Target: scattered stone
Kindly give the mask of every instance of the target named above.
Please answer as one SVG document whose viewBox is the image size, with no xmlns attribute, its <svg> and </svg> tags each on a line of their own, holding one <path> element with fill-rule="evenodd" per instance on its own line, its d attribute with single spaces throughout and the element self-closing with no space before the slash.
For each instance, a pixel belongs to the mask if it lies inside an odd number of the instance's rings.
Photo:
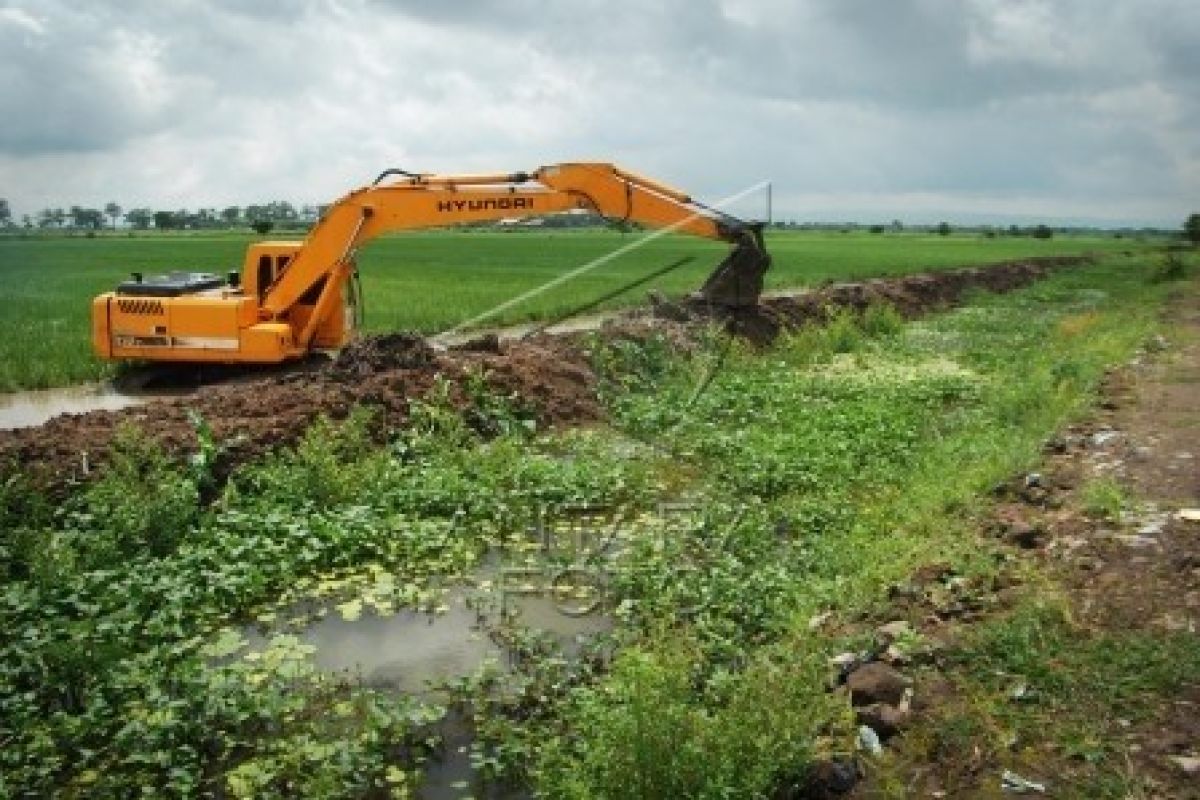
<svg viewBox="0 0 1200 800">
<path fill-rule="evenodd" d="M 833 666 L 846 669 L 851 668 L 859 662 L 859 656 L 852 652 L 847 651 L 837 655 L 829 659 L 829 663 Z"/>
<path fill-rule="evenodd" d="M 814 798 L 845 795 L 853 790 L 862 774 L 856 761 L 840 758 L 834 758 L 814 764 L 800 792 L 794 797 Z"/>
<path fill-rule="evenodd" d="M 905 664 L 909 661 L 909 655 L 895 644 L 890 644 L 885 651 L 883 655 L 883 660 L 890 664 L 897 666 L 901 666 Z"/>
<path fill-rule="evenodd" d="M 1178 517 L 1182 520 L 1192 522 L 1200 522 L 1200 508 L 1183 508 L 1178 513 Z"/>
<path fill-rule="evenodd" d="M 816 631 L 825 625 L 833 615 L 833 611 L 826 611 L 817 614 L 811 617 L 808 622 L 808 628 L 812 631 Z"/>
<path fill-rule="evenodd" d="M 883 663 L 871 662 L 851 672 L 847 678 L 847 685 L 851 693 L 852 705 L 863 706 L 875 703 L 887 703 L 895 705 L 901 701 L 911 681 L 893 668 Z"/>
<path fill-rule="evenodd" d="M 859 723 L 872 729 L 881 739 L 886 740 L 901 731 L 909 722 L 911 718 L 911 712 L 889 704 L 881 703 L 875 703 L 857 710 L 856 718 Z"/>
<path fill-rule="evenodd" d="M 1185 631 L 1191 633 L 1195 633 L 1197 627 L 1195 621 L 1186 616 L 1176 612 L 1166 612 L 1153 621 L 1153 624 L 1168 631 L 1175 632 Z"/>
<path fill-rule="evenodd" d="M 1141 548 L 1156 547 L 1160 546 L 1159 541 L 1151 536 L 1127 534 L 1115 534 L 1114 539 L 1132 548 Z"/>
<path fill-rule="evenodd" d="M 1165 514 L 1157 514 L 1145 520 L 1143 524 L 1137 531 L 1141 536 L 1157 536 L 1162 533 L 1168 521 L 1168 516 Z"/>
<path fill-rule="evenodd" d="M 896 620 L 887 623 L 876 628 L 876 632 L 884 642 L 891 643 L 903 637 L 911 635 L 913 631 L 912 627 L 909 622 L 902 620 Z"/>
<path fill-rule="evenodd" d="M 1033 472 L 1026 475 L 1024 481 L 1026 487 L 1028 488 L 1041 486 L 1043 481 L 1043 476 L 1039 473 Z"/>
<path fill-rule="evenodd" d="M 873 756 L 880 755 L 883 751 L 883 746 L 879 735 L 869 726 L 864 724 L 859 726 L 858 735 L 859 745 L 865 751 Z"/>
<path fill-rule="evenodd" d="M 1169 759 L 1173 763 L 1186 774 L 1193 776 L 1200 775 L 1200 757 L 1188 756 L 1170 756 Z"/>
<path fill-rule="evenodd" d="M 1095 433 L 1091 436 L 1090 442 L 1093 447 L 1103 447 L 1112 442 L 1120 438 L 1120 432 L 1112 430 L 1106 430 Z"/>
</svg>

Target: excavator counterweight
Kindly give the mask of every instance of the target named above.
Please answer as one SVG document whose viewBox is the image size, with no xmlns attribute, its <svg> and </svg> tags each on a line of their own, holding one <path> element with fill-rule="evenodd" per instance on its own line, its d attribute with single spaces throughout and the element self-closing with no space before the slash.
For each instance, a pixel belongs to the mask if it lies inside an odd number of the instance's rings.
<svg viewBox="0 0 1200 800">
<path fill-rule="evenodd" d="M 355 330 L 353 279 L 357 249 L 380 233 L 566 212 L 582 208 L 610 219 L 729 242 L 734 247 L 697 292 L 697 299 L 716 306 L 739 307 L 756 305 L 770 261 L 764 247 L 761 227 L 695 202 L 681 191 L 607 163 L 584 162 L 546 166 L 532 172 L 436 176 L 387 169 L 372 184 L 352 191 L 330 206 L 303 241 L 264 241 L 249 246 L 241 271 L 223 279 L 211 273 L 177 273 L 145 279 L 139 274 L 93 300 L 93 346 L 101 358 L 185 362 L 273 363 L 303 356 L 314 349 L 336 349 L 348 343 Z"/>
</svg>

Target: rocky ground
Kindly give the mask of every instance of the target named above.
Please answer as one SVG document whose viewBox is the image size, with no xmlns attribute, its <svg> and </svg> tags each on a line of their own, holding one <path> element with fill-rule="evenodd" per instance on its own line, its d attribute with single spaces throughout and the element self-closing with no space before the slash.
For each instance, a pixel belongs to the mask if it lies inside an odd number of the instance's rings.
<svg viewBox="0 0 1200 800">
<path fill-rule="evenodd" d="M 1200 634 L 1200 286 L 1178 292 L 1168 307 L 1164 327 L 1171 335 L 1150 340 L 1132 362 L 1108 374 L 1096 412 L 1048 442 L 1042 465 L 996 489 L 996 502 L 978 527 L 985 547 L 994 548 L 1000 567 L 987 577 L 957 576 L 948 564 L 928 564 L 903 585 L 893 586 L 888 610 L 859 626 L 872 634 L 875 648 L 834 658 L 837 690 L 847 692 L 860 726 L 860 758 L 826 763 L 818 773 L 809 796 L 972 798 L 1006 796 L 1200 798 L 1200 685 L 1171 676 L 1122 673 L 1121 641 L 1154 642 Z M 980 641 L 1033 598 L 1062 605 L 1068 632 L 1066 645 L 1042 653 L 1036 637 L 1013 643 L 1067 702 L 1064 707 L 1038 701 L 1038 681 L 1015 673 L 977 675 L 985 662 L 973 660 Z M 1105 695 L 1111 690 L 1123 702 L 1110 706 L 1088 694 Z M 1174 685 L 1169 693 L 1141 690 L 1142 679 L 1149 686 Z M 999 704 L 989 688 L 1004 685 Z"/>
</svg>

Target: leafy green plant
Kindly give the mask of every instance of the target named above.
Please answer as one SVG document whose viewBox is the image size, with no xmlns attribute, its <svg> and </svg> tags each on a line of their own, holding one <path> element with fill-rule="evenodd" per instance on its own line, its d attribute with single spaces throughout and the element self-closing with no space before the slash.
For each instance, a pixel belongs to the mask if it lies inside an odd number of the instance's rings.
<svg viewBox="0 0 1200 800">
<path fill-rule="evenodd" d="M 49 552 L 51 535 L 47 530 L 52 518 L 51 505 L 45 497 L 35 490 L 25 475 L 15 469 L 0 473 L 0 559 L 0 580 L 8 581 L 28 578 L 39 572 L 53 560 L 53 554 Z"/>
<path fill-rule="evenodd" d="M 873 303 L 863 312 L 860 324 L 862 330 L 870 336 L 874 337 L 893 336 L 898 334 L 904 327 L 904 319 L 894 306 L 889 303 Z"/>
<path fill-rule="evenodd" d="M 766 796 L 794 789 L 815 759 L 843 750 L 853 729 L 837 696 L 825 692 L 826 658 L 840 645 L 807 625 L 818 610 L 850 615 L 880 603 L 885 589 L 934 559 L 994 570 L 990 551 L 969 535 L 970 510 L 989 487 L 1031 461 L 1049 432 L 1086 404 L 1105 366 L 1127 359 L 1154 329 L 1156 303 L 1169 291 L 1112 259 L 1005 297 L 977 297 L 965 308 L 892 331 L 892 323 L 843 322 L 831 332 L 814 325 L 759 353 L 735 347 L 682 352 L 666 341 L 623 345 L 599 355 L 615 424 L 568 432 L 533 432 L 502 424 L 483 435 L 462 420 L 465 405 L 504 420 L 503 398 L 488 397 L 483 377 L 465 394 L 448 384 L 410 409 L 409 424 L 387 445 L 365 419 L 316 422 L 303 440 L 235 473 L 224 496 L 201 511 L 193 497 L 184 534 L 160 554 L 140 545 L 92 549 L 112 534 L 83 491 L 38 530 L 39 549 L 63 554 L 57 580 L 13 579 L 0 597 L 0 768 L 6 792 L 35 796 L 132 796 L 151 785 L 160 795 L 356 796 L 410 791 L 426 756 L 437 747 L 432 710 L 316 671 L 299 640 L 274 643 L 249 660 L 236 633 L 248 620 L 270 623 L 321 591 L 357 591 L 364 575 L 422 598 L 428 585 L 473 574 L 493 544 L 528 528 L 542 511 L 592 504 L 627 508 L 629 524 L 604 566 L 615 609 L 613 635 L 572 662 L 536 635 L 507 637 L 521 665 L 510 686 L 480 679 L 452 697 L 480 726 L 476 762 L 490 777 L 528 779 L 546 796 L 599 797 L 666 791 L 694 797 Z M 1039 652 L 1059 657 L 1071 638 L 1044 621 L 1019 625 L 971 650 L 976 662 L 1042 679 Z M 132 496 L 149 475 L 196 489 L 206 471 L 140 457 L 115 463 L 102 501 L 138 522 Z M 1192 652 L 1174 636 L 1166 657 L 1139 639 L 1129 660 L 1104 662 L 1121 672 L 1146 667 L 1143 689 L 1167 685 Z M 696 523 L 666 527 L 648 519 L 658 499 L 696 503 Z M 1101 679 L 1106 640 L 1063 662 L 1083 670 L 1088 688 Z M 1047 699 L 1071 698 L 1070 679 L 1050 677 Z M 693 392 L 716 352 L 726 354 L 705 392 Z M 1087 336 L 1063 321 L 1087 313 Z"/>
<path fill-rule="evenodd" d="M 101 564 L 122 557 L 145 553 L 160 557 L 171 553 L 187 535 L 200 516 L 198 477 L 173 462 L 160 445 L 129 425 L 118 428 L 111 447 L 108 465 L 99 479 L 86 490 L 78 508 L 72 512 L 72 526 L 94 527 L 94 531 L 80 534 L 75 538 L 76 547 L 88 563 Z"/>
<path fill-rule="evenodd" d="M 828 352 L 837 353 L 851 353 L 859 348 L 864 339 L 863 330 L 860 326 L 858 317 L 852 309 L 846 308 L 835 308 L 828 310 L 829 317 L 827 323 L 819 330 Z"/>
<path fill-rule="evenodd" d="M 259 467 L 247 470 L 235 479 L 234 485 L 253 493 L 260 492 L 295 503 L 322 506 L 338 505 L 360 495 L 366 487 L 372 485 L 387 468 L 386 460 L 372 440 L 371 429 L 375 415 L 368 406 L 360 406 L 353 409 L 345 419 L 336 421 L 322 415 L 313 422 L 295 446 L 271 458 Z"/>
<path fill-rule="evenodd" d="M 482 436 L 492 437 L 504 434 L 527 434 L 536 431 L 536 415 L 524 405 L 516 394 L 502 396 L 489 383 L 485 372 L 481 367 L 468 373 L 464 386 L 469 406 L 462 412 L 463 421 Z"/>
</svg>

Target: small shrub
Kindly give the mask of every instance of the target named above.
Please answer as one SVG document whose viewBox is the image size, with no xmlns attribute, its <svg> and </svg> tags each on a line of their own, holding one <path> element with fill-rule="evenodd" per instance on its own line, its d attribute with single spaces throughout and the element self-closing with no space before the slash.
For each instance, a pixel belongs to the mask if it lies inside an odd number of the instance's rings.
<svg viewBox="0 0 1200 800">
<path fill-rule="evenodd" d="M 832 311 L 828 322 L 822 331 L 828 352 L 835 353 L 848 353 L 856 351 L 863 342 L 863 331 L 856 316 L 852 310 L 843 308 Z"/>
<path fill-rule="evenodd" d="M 1180 254 L 1173 250 L 1169 250 L 1165 254 L 1152 273 L 1151 277 L 1153 282 L 1172 282 L 1187 278 L 1190 272 L 1188 264 Z"/>
<path fill-rule="evenodd" d="M 523 404 L 515 393 L 505 396 L 498 393 L 488 382 L 486 372 L 482 368 L 470 371 L 464 384 L 469 404 L 463 413 L 466 423 L 475 431 L 486 438 L 512 434 L 524 435 L 536 431 L 536 415 Z"/>
<path fill-rule="evenodd" d="M 894 336 L 903 330 L 904 319 L 894 306 L 888 303 L 880 303 L 869 306 L 862 316 L 861 325 L 862 330 L 872 337 Z"/>
<path fill-rule="evenodd" d="M 81 515 L 102 532 L 80 539 L 78 545 L 90 563 L 106 563 L 111 559 L 149 553 L 159 557 L 172 552 L 199 517 L 199 496 L 197 482 L 187 470 L 172 462 L 161 446 L 132 426 L 122 426 L 116 433 L 109 462 L 101 478 L 84 493 Z"/>
<path fill-rule="evenodd" d="M 38 571 L 37 565 L 47 555 L 46 538 L 49 534 L 44 530 L 49 523 L 51 516 L 50 507 L 46 499 L 32 488 L 25 476 L 15 472 L 0 480 L 0 579 L 11 580 L 27 578 Z"/>
<path fill-rule="evenodd" d="M 344 420 L 334 421 L 322 415 L 308 429 L 290 455 L 272 464 L 270 488 L 301 500 L 308 500 L 318 506 L 336 505 L 351 501 L 369 485 L 380 460 L 367 458 L 375 448 L 370 435 L 370 424 L 374 416 L 371 409 L 359 405 Z"/>
</svg>

